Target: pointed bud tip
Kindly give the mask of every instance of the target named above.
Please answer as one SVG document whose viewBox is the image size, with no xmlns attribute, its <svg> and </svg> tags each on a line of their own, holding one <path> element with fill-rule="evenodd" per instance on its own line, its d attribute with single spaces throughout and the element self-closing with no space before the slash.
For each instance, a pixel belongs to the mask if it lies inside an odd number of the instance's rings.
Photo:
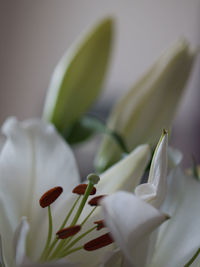
<svg viewBox="0 0 200 267">
<path fill-rule="evenodd" d="M 168 220 L 172 217 L 170 215 L 166 214 L 164 214 L 165 220 Z"/>
<path fill-rule="evenodd" d="M 165 129 L 163 129 L 162 133 L 163 135 L 167 135 L 168 133 L 169 132 Z"/>
</svg>

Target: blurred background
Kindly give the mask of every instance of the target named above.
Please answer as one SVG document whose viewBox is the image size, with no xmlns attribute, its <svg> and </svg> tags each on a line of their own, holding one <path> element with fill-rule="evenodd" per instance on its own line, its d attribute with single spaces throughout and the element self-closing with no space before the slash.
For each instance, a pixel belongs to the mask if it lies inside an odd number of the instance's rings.
<svg viewBox="0 0 200 267">
<path fill-rule="evenodd" d="M 95 109 L 105 117 L 111 105 L 127 90 L 164 50 L 180 36 L 184 36 L 190 41 L 193 48 L 200 47 L 200 0 L 170 0 L 166 1 L 154 0 L 149 1 L 145 0 L 81 0 L 16 0 L 0 0 L 0 34 L 1 38 L 0 47 L 0 124 L 4 121 L 7 116 L 14 115 L 21 119 L 41 116 L 46 91 L 53 71 L 60 57 L 79 35 L 98 20 L 106 16 L 112 16 L 116 19 L 115 40 L 110 69 L 105 85 L 104 91 Z M 192 153 L 200 163 L 200 114 L 199 110 L 200 92 L 200 55 L 197 60 L 184 97 L 178 111 L 174 124 L 174 130 L 172 136 L 172 142 L 174 146 L 181 149 L 185 155 L 184 166 L 190 165 Z M 83 153 L 80 148 L 80 157 L 91 149 L 89 143 Z M 92 160 L 93 154 L 89 153 L 88 160 Z"/>
</svg>

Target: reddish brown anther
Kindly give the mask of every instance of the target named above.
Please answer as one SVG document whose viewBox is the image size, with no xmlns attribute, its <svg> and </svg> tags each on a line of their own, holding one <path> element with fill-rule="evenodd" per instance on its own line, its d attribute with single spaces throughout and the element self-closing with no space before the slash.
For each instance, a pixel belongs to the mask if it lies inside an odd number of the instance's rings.
<svg viewBox="0 0 200 267">
<path fill-rule="evenodd" d="M 88 251 L 91 251 L 99 249 L 108 245 L 109 245 L 114 242 L 110 235 L 109 234 L 108 232 L 107 234 L 105 234 L 97 238 L 90 241 L 84 245 L 84 249 Z"/>
<path fill-rule="evenodd" d="M 81 230 L 81 226 L 79 225 L 73 225 L 75 226 L 71 226 L 60 230 L 56 233 L 58 239 L 65 239 L 76 234 Z"/>
<path fill-rule="evenodd" d="M 80 195 L 84 195 L 84 194 L 86 190 L 88 185 L 86 184 L 80 184 L 74 188 L 72 192 L 73 193 L 79 194 Z M 96 189 L 93 185 L 92 191 L 91 189 L 90 195 L 94 195 L 96 193 Z"/>
<path fill-rule="evenodd" d="M 55 187 L 49 190 L 44 194 L 43 195 L 40 199 L 39 202 L 41 207 L 44 208 L 52 204 L 60 195 L 63 191 L 62 187 L 58 186 L 59 187 Z"/>
<path fill-rule="evenodd" d="M 98 220 L 100 221 L 95 221 L 94 224 L 97 224 L 97 230 L 100 230 L 104 228 L 105 227 L 104 222 L 103 220 Z"/>
<path fill-rule="evenodd" d="M 94 206 L 98 206 L 101 199 L 105 197 L 107 195 L 99 195 L 101 196 L 97 196 L 91 199 L 88 203 L 89 205 Z"/>
</svg>

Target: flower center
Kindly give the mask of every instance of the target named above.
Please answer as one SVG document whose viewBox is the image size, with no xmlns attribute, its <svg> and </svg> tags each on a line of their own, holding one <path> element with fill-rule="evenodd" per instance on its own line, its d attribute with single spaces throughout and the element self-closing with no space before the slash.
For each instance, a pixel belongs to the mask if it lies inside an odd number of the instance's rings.
<svg viewBox="0 0 200 267">
<path fill-rule="evenodd" d="M 88 197 L 92 195 L 96 194 L 96 189 L 93 185 L 97 184 L 100 179 L 96 174 L 91 174 L 87 177 L 88 179 L 88 184 L 81 184 L 77 186 L 73 189 L 72 193 L 77 194 L 78 196 L 57 232 L 55 237 L 52 236 L 53 230 L 53 223 L 51 211 L 51 204 L 60 196 L 63 191 L 62 187 L 55 187 L 47 191 L 40 199 L 39 203 L 42 208 L 48 208 L 48 212 L 49 224 L 48 234 L 45 246 L 41 255 L 39 261 L 44 262 L 46 261 L 57 260 L 82 249 L 89 251 L 99 249 L 113 243 L 113 241 L 109 233 L 100 236 L 86 243 L 81 244 L 81 240 L 91 232 L 96 230 L 98 231 L 106 227 L 105 226 L 103 220 L 96 221 L 94 222 L 95 226 L 90 229 L 86 231 L 80 232 L 84 229 L 84 225 L 99 205 L 100 200 L 106 195 L 96 196 L 87 203 L 94 208 L 90 212 L 80 224 L 76 224 L 86 204 Z M 77 210 L 69 225 L 67 225 L 69 220 L 72 216 L 72 214 L 77 206 Z"/>
</svg>

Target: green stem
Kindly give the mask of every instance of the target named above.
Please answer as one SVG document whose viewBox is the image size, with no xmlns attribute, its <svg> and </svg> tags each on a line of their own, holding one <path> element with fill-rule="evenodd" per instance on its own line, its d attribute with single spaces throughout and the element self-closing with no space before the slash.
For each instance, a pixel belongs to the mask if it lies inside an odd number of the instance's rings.
<svg viewBox="0 0 200 267">
<path fill-rule="evenodd" d="M 80 122 L 86 128 L 96 132 L 97 133 L 101 133 L 106 134 L 111 136 L 125 154 L 128 154 L 129 152 L 126 145 L 124 140 L 120 134 L 108 128 L 107 127 L 104 122 L 100 120 L 100 119 L 93 115 L 88 115 L 84 117 L 83 117 Z"/>
<path fill-rule="evenodd" d="M 199 247 L 193 256 L 184 266 L 184 267 L 188 267 L 191 266 L 192 262 L 193 263 L 200 253 L 200 249 Z"/>
</svg>

